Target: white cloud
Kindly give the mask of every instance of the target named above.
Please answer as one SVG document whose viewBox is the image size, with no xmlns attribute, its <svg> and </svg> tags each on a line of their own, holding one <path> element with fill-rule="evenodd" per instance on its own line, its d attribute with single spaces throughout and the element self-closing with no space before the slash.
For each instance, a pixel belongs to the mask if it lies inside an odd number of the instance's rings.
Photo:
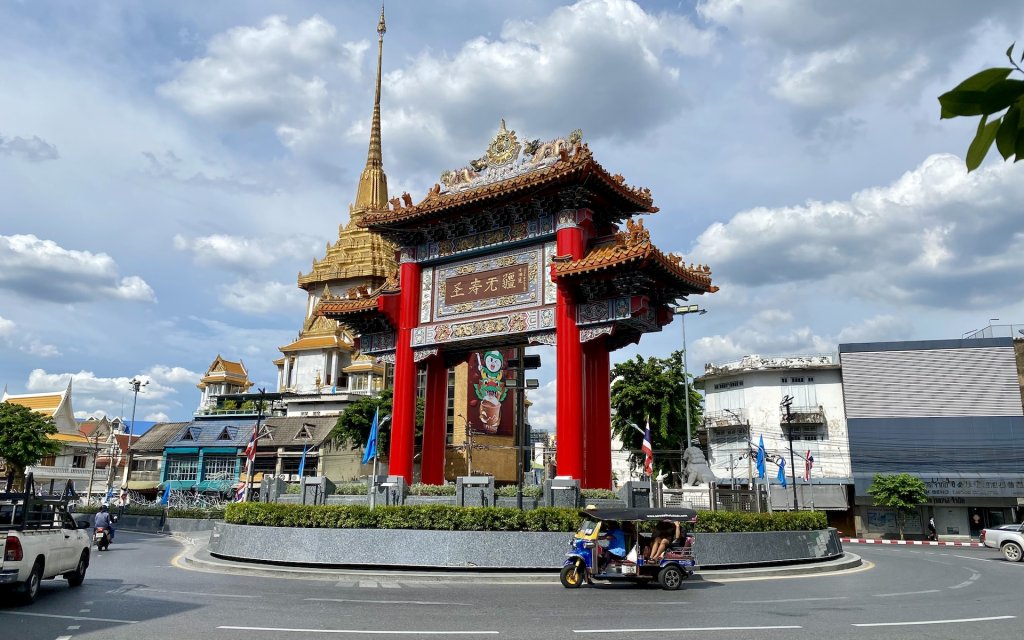
<svg viewBox="0 0 1024 640">
<path fill-rule="evenodd" d="M 839 333 L 837 339 L 837 344 L 864 342 L 893 341 L 910 339 L 913 334 L 913 327 L 909 320 L 889 315 L 879 315 L 867 319 L 854 325 L 843 328 Z"/>
<path fill-rule="evenodd" d="M 424 52 L 404 68 L 386 74 L 387 105 L 398 104 L 399 108 L 385 107 L 386 129 L 400 147 L 389 147 L 400 159 L 411 152 L 417 160 L 432 148 L 452 144 L 468 153 L 479 152 L 480 140 L 496 129 L 499 114 L 507 118 L 510 128 L 531 127 L 530 131 L 520 130 L 520 136 L 545 137 L 564 135 L 577 126 L 590 138 L 607 136 L 629 138 L 651 131 L 676 115 L 685 100 L 677 57 L 708 55 L 713 41 L 712 33 L 699 30 L 684 16 L 667 13 L 654 15 L 630 0 L 582 0 L 572 5 L 559 7 L 537 22 L 507 21 L 497 38 L 477 37 L 463 44 L 455 54 Z M 349 134 L 356 140 L 366 140 L 366 124 L 360 122 Z"/>
<path fill-rule="evenodd" d="M 168 414 L 163 412 L 156 412 L 145 415 L 144 420 L 148 421 L 159 422 L 166 422 L 170 420 Z"/>
<path fill-rule="evenodd" d="M 130 380 L 135 377 L 147 383 L 139 392 L 137 402 L 137 413 L 159 414 L 174 410 L 180 412 L 183 403 L 179 396 L 179 388 L 194 390 L 202 375 L 184 368 L 161 365 L 155 365 L 149 369 L 132 376 L 101 377 L 90 371 L 50 373 L 43 369 L 34 369 L 30 374 L 26 384 L 27 391 L 35 393 L 64 390 L 70 381 L 72 385 L 72 401 L 76 417 L 129 416 L 132 410 L 133 396 Z M 183 402 L 191 404 L 193 398 L 185 398 Z M 198 394 L 194 398 L 198 402 Z"/>
<path fill-rule="evenodd" d="M 232 284 L 220 286 L 220 300 L 224 306 L 248 314 L 254 315 L 278 312 L 282 309 L 302 309 L 302 300 L 307 296 L 294 285 L 285 283 L 271 281 L 267 282 L 258 282 L 250 280 L 239 280 Z"/>
<path fill-rule="evenodd" d="M 335 117 L 339 108 L 328 87 L 329 80 L 338 77 L 356 77 L 367 43 L 339 43 L 335 27 L 318 14 L 291 26 L 285 16 L 275 15 L 265 18 L 258 27 L 242 26 L 233 28 L 214 37 L 208 45 L 205 56 L 181 63 L 177 77 L 158 88 L 161 94 L 175 101 L 189 114 L 221 123 L 245 126 L 266 122 L 277 126 L 282 134 L 315 126 Z"/>
<path fill-rule="evenodd" d="M 556 432 L 556 406 L 557 392 L 556 383 L 554 379 L 536 389 L 528 392 L 527 396 L 532 404 L 528 411 L 529 422 L 532 429 L 546 430 L 552 432 Z"/>
<path fill-rule="evenodd" d="M 213 266 L 239 272 L 250 273 L 255 269 L 268 267 L 279 261 L 290 259 L 302 259 L 307 260 L 323 249 L 322 241 L 306 236 L 299 236 L 268 238 L 251 238 L 221 234 L 216 234 L 191 238 L 178 234 L 173 237 L 173 248 L 192 254 L 196 263 L 206 266 Z"/>
<path fill-rule="evenodd" d="M 43 343 L 34 339 L 30 341 L 28 345 L 22 347 L 22 350 L 31 355 L 38 357 L 55 357 L 61 355 L 60 351 L 53 345 Z"/>
<path fill-rule="evenodd" d="M 0 316 L 0 336 L 5 338 L 9 337 L 13 335 L 16 327 L 16 324 L 12 321 L 7 319 Z"/>
<path fill-rule="evenodd" d="M 0 155 L 6 155 L 19 157 L 30 162 L 40 162 L 59 159 L 58 149 L 52 144 L 36 136 L 29 138 L 16 137 L 8 138 L 0 135 Z"/>
<path fill-rule="evenodd" d="M 716 277 L 723 283 L 752 286 L 799 282 L 825 282 L 833 294 L 938 307 L 958 307 L 1024 294 L 1024 281 L 1018 276 L 1024 268 L 1024 232 L 1020 227 L 1020 203 L 1024 201 L 1024 182 L 1019 165 L 994 164 L 968 175 L 960 158 L 935 154 L 888 186 L 861 190 L 845 201 L 811 202 L 798 206 L 754 209 L 741 212 L 725 223 L 715 223 L 700 235 L 692 254 L 714 267 Z"/>
<path fill-rule="evenodd" d="M 117 299 L 155 303 L 155 294 L 149 285 L 139 276 L 119 277 L 115 261 L 108 254 L 66 249 L 49 240 L 42 240 L 33 235 L 0 236 L 0 287 L 15 291 L 27 297 L 56 302 L 81 302 Z"/>
</svg>

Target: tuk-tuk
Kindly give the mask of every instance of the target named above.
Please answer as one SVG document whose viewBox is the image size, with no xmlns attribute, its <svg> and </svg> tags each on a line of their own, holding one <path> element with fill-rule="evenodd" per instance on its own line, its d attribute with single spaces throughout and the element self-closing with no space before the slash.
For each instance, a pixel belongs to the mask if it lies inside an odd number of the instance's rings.
<svg viewBox="0 0 1024 640">
<path fill-rule="evenodd" d="M 696 511 L 684 508 L 587 508 L 580 513 L 584 520 L 575 535 L 560 574 L 561 584 L 567 588 L 577 588 L 595 579 L 609 581 L 628 581 L 644 583 L 656 580 L 666 590 L 680 589 L 683 581 L 692 575 L 695 562 L 692 545 L 693 538 L 686 527 L 696 519 Z"/>
</svg>

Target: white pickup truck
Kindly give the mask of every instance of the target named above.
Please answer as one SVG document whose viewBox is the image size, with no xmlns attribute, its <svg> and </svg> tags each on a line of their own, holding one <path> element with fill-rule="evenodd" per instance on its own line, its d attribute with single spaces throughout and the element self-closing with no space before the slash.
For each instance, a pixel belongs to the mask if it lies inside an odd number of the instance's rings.
<svg viewBox="0 0 1024 640">
<path fill-rule="evenodd" d="M 67 509 L 68 496 L 35 496 L 32 483 L 29 478 L 26 493 L 0 492 L 0 536 L 4 536 L 3 555 L 0 559 L 0 588 L 7 592 L 16 592 L 25 603 L 35 601 L 42 580 L 63 576 L 72 588 L 83 584 L 89 563 L 91 540 L 87 528 L 88 522 L 77 523 Z"/>
<path fill-rule="evenodd" d="M 1024 559 L 1024 524 L 1013 524 L 1011 525 L 1004 525 L 994 528 L 983 529 L 980 536 L 980 540 L 985 546 L 999 549 L 1007 561 L 1018 562 Z"/>
</svg>

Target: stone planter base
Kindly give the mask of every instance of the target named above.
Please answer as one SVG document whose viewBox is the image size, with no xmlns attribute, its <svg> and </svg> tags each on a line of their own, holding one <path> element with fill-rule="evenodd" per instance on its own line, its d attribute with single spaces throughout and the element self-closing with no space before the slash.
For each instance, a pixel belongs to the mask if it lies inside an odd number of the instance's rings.
<svg viewBox="0 0 1024 640">
<path fill-rule="evenodd" d="M 210 554 L 226 559 L 283 564 L 325 566 L 517 570 L 560 569 L 573 534 L 569 533 L 455 531 L 429 531 L 398 529 L 324 529 L 251 526 L 217 523 L 210 541 Z M 694 551 L 701 567 L 725 567 L 822 561 L 836 558 L 844 554 L 836 529 L 817 531 L 709 534 L 696 534 Z"/>
</svg>

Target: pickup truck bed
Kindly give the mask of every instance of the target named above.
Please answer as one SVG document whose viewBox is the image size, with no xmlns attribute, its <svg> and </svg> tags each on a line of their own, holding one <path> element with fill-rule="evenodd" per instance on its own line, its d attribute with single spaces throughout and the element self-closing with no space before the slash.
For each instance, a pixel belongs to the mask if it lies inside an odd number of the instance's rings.
<svg viewBox="0 0 1024 640">
<path fill-rule="evenodd" d="M 1007 561 L 1018 562 L 1024 559 L 1024 524 L 1006 525 L 996 528 L 990 528 L 982 530 L 980 538 L 982 543 L 987 547 L 999 549 Z"/>
<path fill-rule="evenodd" d="M 45 579 L 64 577 L 73 588 L 83 583 L 89 563 L 91 540 L 87 530 L 79 527 L 67 509 L 67 504 L 74 492 L 60 496 L 36 496 L 30 475 L 25 493 L 0 492 L 0 537 L 4 539 L 3 554 L 0 558 L 0 587 L 8 592 L 14 591 L 26 602 L 33 602 L 39 592 L 39 583 Z"/>
</svg>

